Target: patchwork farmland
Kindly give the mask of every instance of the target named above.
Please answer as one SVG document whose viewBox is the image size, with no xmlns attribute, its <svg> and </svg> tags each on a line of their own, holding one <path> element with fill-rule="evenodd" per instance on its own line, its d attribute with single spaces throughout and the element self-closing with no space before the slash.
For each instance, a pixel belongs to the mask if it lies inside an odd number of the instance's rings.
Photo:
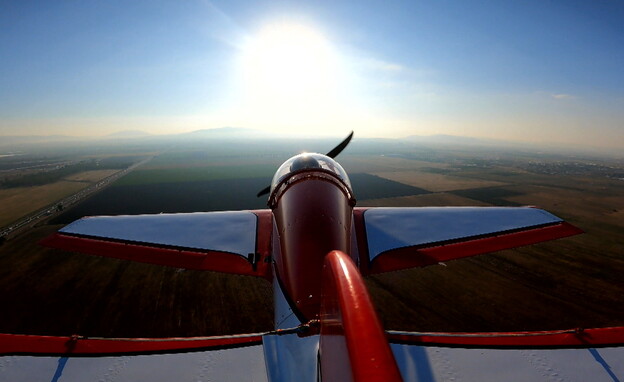
<svg viewBox="0 0 624 382">
<path fill-rule="evenodd" d="M 339 160 L 350 174 L 359 206 L 538 205 L 566 219 L 587 232 L 583 235 L 542 244 L 421 268 L 367 277 L 367 285 L 387 329 L 471 331 L 556 329 L 624 324 L 620 307 L 624 302 L 624 282 L 620 277 L 624 270 L 624 182 L 599 175 L 547 175 L 528 170 L 525 162 L 487 162 L 488 166 L 476 166 L 469 155 L 456 156 L 449 160 L 424 161 L 410 157 L 344 154 Z M 263 280 L 205 272 L 186 271 L 64 252 L 35 246 L 36 241 L 67 223 L 85 215 L 178 212 L 265 208 L 265 200 L 256 198 L 255 193 L 266 185 L 282 159 L 271 156 L 206 158 L 195 152 L 168 152 L 52 220 L 0 245 L 0 304 L 13 314 L 0 316 L 0 332 L 67 335 L 76 333 L 93 336 L 168 336 L 207 335 L 268 330 L 272 323 L 272 287 Z"/>
</svg>

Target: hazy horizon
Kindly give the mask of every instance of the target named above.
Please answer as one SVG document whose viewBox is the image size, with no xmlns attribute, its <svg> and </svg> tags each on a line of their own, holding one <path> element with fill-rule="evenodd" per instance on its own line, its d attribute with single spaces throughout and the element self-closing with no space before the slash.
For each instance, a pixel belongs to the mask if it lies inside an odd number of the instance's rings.
<svg viewBox="0 0 624 382">
<path fill-rule="evenodd" d="M 111 134 L 83 136 L 57 135 L 0 135 L 0 156 L 22 152 L 36 153 L 42 149 L 66 147 L 70 149 L 75 146 L 85 147 L 115 144 L 115 145 L 150 144 L 163 145 L 180 144 L 184 145 L 188 143 L 210 145 L 219 143 L 228 144 L 255 142 L 259 144 L 274 143 L 276 148 L 282 149 L 284 145 L 288 146 L 293 142 L 318 142 L 335 143 L 345 138 L 349 131 L 345 129 L 329 134 L 293 134 L 272 133 L 261 130 L 237 127 L 221 127 L 223 128 L 204 129 L 172 134 L 153 134 L 137 130 L 118 131 Z M 361 137 L 355 129 L 354 134 L 355 146 L 384 147 L 392 152 L 391 147 L 401 148 L 412 147 L 416 150 L 478 150 L 490 155 L 505 151 L 522 155 L 532 153 L 538 156 L 543 154 L 550 155 L 576 156 L 587 159 L 596 158 L 622 160 L 624 156 L 620 149 L 600 148 L 579 144 L 556 144 L 544 142 L 540 143 L 442 134 L 422 135 L 413 135 L 396 138 Z M 306 150 L 320 150 L 315 146 L 310 146 Z"/>
<path fill-rule="evenodd" d="M 536 1 L 517 3 L 413 3 L 310 2 L 292 3 L 256 0 L 240 0 L 224 3 L 197 0 L 182 4 L 162 1 L 5 4 L 1 13 L 0 60 L 0 136 L 54 135 L 101 136 L 128 130 L 140 130 L 152 134 L 175 134 L 232 125 L 279 134 L 299 133 L 308 136 L 340 136 L 354 129 L 358 137 L 399 138 L 410 136 L 450 135 L 559 146 L 624 149 L 624 49 L 623 30 L 624 3 L 612 1 L 599 3 L 547 3 Z"/>
</svg>

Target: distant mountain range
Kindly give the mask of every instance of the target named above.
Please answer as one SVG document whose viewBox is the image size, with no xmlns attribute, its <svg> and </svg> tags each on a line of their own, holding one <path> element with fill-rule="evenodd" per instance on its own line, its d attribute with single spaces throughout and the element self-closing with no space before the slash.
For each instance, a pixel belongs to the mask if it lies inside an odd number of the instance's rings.
<svg viewBox="0 0 624 382">
<path fill-rule="evenodd" d="M 71 143 L 76 142 L 108 142 L 149 140 L 151 142 L 170 140 L 183 142 L 206 139 L 227 140 L 267 140 L 294 139 L 299 140 L 313 137 L 284 136 L 249 128 L 237 127 L 221 127 L 223 128 L 201 129 L 185 133 L 173 134 L 153 134 L 139 130 L 125 130 L 102 136 L 85 137 L 62 135 L 44 135 L 0 136 L 0 148 L 6 151 L 18 148 L 22 146 Z M 395 142 L 409 142 L 417 145 L 480 148 L 517 149 L 521 150 L 563 152 L 607 153 L 611 150 L 601 150 L 584 147 L 560 146 L 544 144 L 536 144 L 492 139 L 440 134 L 427 136 L 413 135 L 398 139 L 389 139 L 359 138 L 356 131 L 358 145 L 375 146 Z M 324 139 L 329 137 L 318 137 L 318 139 Z"/>
<path fill-rule="evenodd" d="M 140 130 L 125 130 L 116 132 L 102 136 L 80 136 L 58 135 L 34 135 L 12 136 L 0 136 L 0 141 L 2 145 L 9 144 L 36 143 L 84 140 L 103 139 L 128 139 L 152 137 L 154 138 L 163 137 L 179 137 L 186 138 L 191 137 L 196 138 L 200 137 L 204 138 L 229 138 L 242 137 L 246 138 L 265 137 L 276 137 L 276 135 L 255 129 L 239 127 L 224 127 L 220 128 L 201 129 L 189 132 L 176 134 L 153 134 Z M 414 135 L 403 138 L 413 142 L 451 144 L 488 144 L 503 143 L 504 141 L 458 136 L 446 135 L 438 134 L 440 135 L 422 136 Z"/>
<path fill-rule="evenodd" d="M 25 135 L 23 136 L 0 136 L 0 145 L 4 146 L 12 144 L 27 144 L 38 143 L 53 142 L 72 141 L 84 139 L 83 137 L 77 137 L 62 135 Z"/>
<path fill-rule="evenodd" d="M 104 138 L 136 138 L 152 136 L 154 135 L 152 134 L 144 131 L 138 130 L 125 130 L 106 135 Z"/>
<path fill-rule="evenodd" d="M 455 144 L 466 144 L 470 145 L 479 144 L 490 144 L 504 141 L 489 139 L 485 139 L 470 137 L 449 135 L 441 134 L 424 136 L 416 135 L 412 135 L 404 138 L 414 142 L 432 143 Z"/>
<path fill-rule="evenodd" d="M 410 142 L 417 143 L 439 145 L 464 146 L 476 146 L 489 147 L 493 146 L 500 147 L 517 147 L 535 148 L 540 145 L 526 142 L 518 142 L 488 138 L 480 138 L 461 136 L 439 134 L 435 135 L 425 136 L 412 135 L 404 138 Z"/>
<path fill-rule="evenodd" d="M 186 137 L 225 138 L 267 138 L 275 135 L 259 130 L 249 128 L 235 127 L 221 127 L 223 128 L 203 129 L 197 130 L 187 133 L 177 134 L 177 136 Z"/>
</svg>

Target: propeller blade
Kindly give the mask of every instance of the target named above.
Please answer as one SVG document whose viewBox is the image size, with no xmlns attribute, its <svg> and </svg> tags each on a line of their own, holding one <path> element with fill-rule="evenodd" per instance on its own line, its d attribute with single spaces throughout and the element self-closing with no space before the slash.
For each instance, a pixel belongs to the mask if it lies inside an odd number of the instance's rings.
<svg viewBox="0 0 624 382">
<path fill-rule="evenodd" d="M 329 157 L 334 158 L 342 152 L 344 148 L 348 145 L 353 136 L 353 130 L 340 144 L 335 147 L 329 152 L 326 155 Z"/>
<path fill-rule="evenodd" d="M 353 130 L 343 141 L 325 155 L 331 158 L 334 158 L 339 155 L 350 142 L 353 136 Z M 269 193 L 270 191 L 270 186 L 267 186 L 267 187 L 263 189 L 257 193 L 257 197 L 260 197 Z"/>
<path fill-rule="evenodd" d="M 268 194 L 270 190 L 270 186 L 267 186 L 267 187 L 263 189 L 257 193 L 257 197 L 258 197 Z"/>
</svg>

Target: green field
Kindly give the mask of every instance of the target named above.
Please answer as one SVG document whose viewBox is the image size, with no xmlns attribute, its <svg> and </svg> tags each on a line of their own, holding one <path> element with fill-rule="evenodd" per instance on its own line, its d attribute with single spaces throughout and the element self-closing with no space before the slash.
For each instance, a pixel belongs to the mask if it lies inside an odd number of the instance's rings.
<svg viewBox="0 0 624 382">
<path fill-rule="evenodd" d="M 452 191 L 450 193 L 463 197 L 484 202 L 491 205 L 502 206 L 517 206 L 522 205 L 511 201 L 508 198 L 515 196 L 522 195 L 522 194 L 504 187 L 488 187 L 484 188 L 478 188 Z"/>
<path fill-rule="evenodd" d="M 275 170 L 275 166 L 269 165 L 264 165 L 244 164 L 242 165 L 204 166 L 195 166 L 172 168 L 154 168 L 137 170 L 122 178 L 116 185 L 150 185 L 168 183 L 175 183 L 199 181 L 207 181 L 221 179 L 262 178 L 269 183 Z"/>
</svg>

